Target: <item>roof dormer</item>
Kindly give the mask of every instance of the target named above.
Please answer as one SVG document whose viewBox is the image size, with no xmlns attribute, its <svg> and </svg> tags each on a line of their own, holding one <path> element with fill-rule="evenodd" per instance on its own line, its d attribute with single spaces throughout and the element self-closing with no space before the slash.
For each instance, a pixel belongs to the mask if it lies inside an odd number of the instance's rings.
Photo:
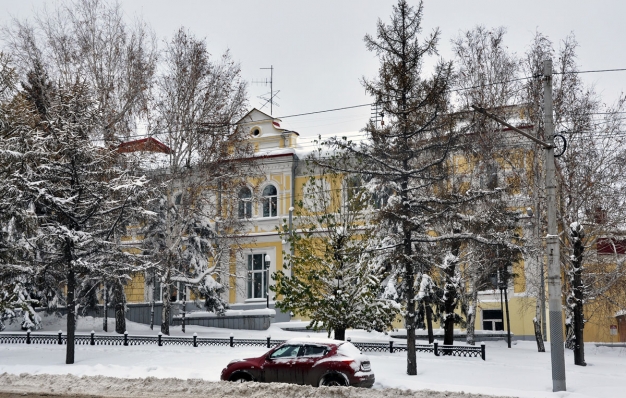
<svg viewBox="0 0 626 398">
<path fill-rule="evenodd" d="M 253 146 L 255 152 L 275 150 L 281 148 L 296 148 L 298 133 L 294 131 L 290 131 L 280 127 L 281 120 L 273 117 L 255 108 L 245 115 L 238 123 L 238 129 L 242 129 L 244 133 L 248 134 L 249 140 Z"/>
</svg>

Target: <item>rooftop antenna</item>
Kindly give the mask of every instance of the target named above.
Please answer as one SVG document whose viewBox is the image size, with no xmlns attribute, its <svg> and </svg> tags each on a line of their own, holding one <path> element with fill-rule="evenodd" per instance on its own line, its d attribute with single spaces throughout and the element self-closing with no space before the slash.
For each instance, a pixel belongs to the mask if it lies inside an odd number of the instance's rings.
<svg viewBox="0 0 626 398">
<path fill-rule="evenodd" d="M 259 68 L 262 70 L 270 70 L 270 77 L 268 81 L 268 79 L 257 81 L 252 81 L 253 84 L 259 84 L 270 85 L 270 90 L 269 97 L 267 97 L 267 94 L 257 97 L 260 98 L 266 102 L 261 106 L 261 110 L 268 102 L 270 105 L 270 115 L 274 114 L 273 113 L 273 105 L 275 104 L 278 106 L 280 105 L 274 101 L 274 98 L 278 98 L 277 94 L 281 91 L 279 90 L 275 92 L 273 90 L 273 64 L 269 67 Z"/>
<path fill-rule="evenodd" d="M 376 102 L 371 104 L 371 116 L 370 120 L 377 126 L 380 119 L 380 121 L 381 126 L 384 126 L 384 112 L 380 103 Z"/>
</svg>

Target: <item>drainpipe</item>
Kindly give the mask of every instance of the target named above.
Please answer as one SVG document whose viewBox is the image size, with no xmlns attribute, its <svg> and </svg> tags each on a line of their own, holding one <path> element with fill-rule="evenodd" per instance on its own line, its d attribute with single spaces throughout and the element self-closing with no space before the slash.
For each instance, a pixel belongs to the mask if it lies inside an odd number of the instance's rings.
<svg viewBox="0 0 626 398">
<path fill-rule="evenodd" d="M 295 208 L 295 186 L 296 172 L 299 162 L 298 156 L 294 152 L 293 157 L 292 164 L 291 187 L 291 209 Z M 290 235 L 293 235 L 293 220 L 292 222 L 293 214 L 293 210 L 289 210 L 289 227 Z M 294 254 L 294 250 L 292 245 L 290 253 L 293 257 Z"/>
</svg>

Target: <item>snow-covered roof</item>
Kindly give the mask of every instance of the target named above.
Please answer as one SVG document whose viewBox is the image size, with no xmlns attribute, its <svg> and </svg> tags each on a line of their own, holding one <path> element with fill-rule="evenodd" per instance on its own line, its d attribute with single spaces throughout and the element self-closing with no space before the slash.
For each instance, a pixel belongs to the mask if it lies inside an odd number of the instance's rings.
<svg viewBox="0 0 626 398">
<path fill-rule="evenodd" d="M 345 341 L 336 340 L 328 338 L 314 337 L 305 337 L 303 338 L 296 338 L 290 339 L 285 342 L 287 344 L 314 344 L 335 345 L 339 345 L 345 343 Z"/>
<path fill-rule="evenodd" d="M 146 138 L 124 142 L 119 145 L 117 149 L 119 153 L 144 152 L 154 152 L 158 153 L 171 154 L 172 152 L 171 148 L 164 144 L 158 140 L 152 137 L 148 137 Z"/>
</svg>

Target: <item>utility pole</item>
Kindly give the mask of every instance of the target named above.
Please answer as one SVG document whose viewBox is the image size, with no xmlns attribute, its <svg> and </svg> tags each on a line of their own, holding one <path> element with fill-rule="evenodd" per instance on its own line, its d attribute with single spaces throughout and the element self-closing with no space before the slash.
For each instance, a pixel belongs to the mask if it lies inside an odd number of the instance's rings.
<svg viewBox="0 0 626 398">
<path fill-rule="evenodd" d="M 548 225 L 546 240 L 547 276 L 549 303 L 551 358 L 553 392 L 566 391 L 563 331 L 563 318 L 561 300 L 561 284 L 559 243 L 556 216 L 556 190 L 554 144 L 553 104 L 552 93 L 552 59 L 544 60 L 543 82 L 544 94 L 544 124 L 546 141 L 541 140 L 508 123 L 496 116 L 486 112 L 484 108 L 472 105 L 473 109 L 539 144 L 545 149 L 546 193 Z"/>
<path fill-rule="evenodd" d="M 547 259 L 548 259 L 547 278 L 549 302 L 550 335 L 553 388 L 554 392 L 566 390 L 566 382 L 564 356 L 563 331 L 563 320 L 561 296 L 560 252 L 556 216 L 556 190 L 554 144 L 553 102 L 552 93 L 552 59 L 544 60 L 544 78 L 543 82 L 544 94 L 544 119 L 545 137 L 547 141 L 545 169 L 546 173 L 546 184 L 548 231 L 546 239 Z"/>
</svg>

